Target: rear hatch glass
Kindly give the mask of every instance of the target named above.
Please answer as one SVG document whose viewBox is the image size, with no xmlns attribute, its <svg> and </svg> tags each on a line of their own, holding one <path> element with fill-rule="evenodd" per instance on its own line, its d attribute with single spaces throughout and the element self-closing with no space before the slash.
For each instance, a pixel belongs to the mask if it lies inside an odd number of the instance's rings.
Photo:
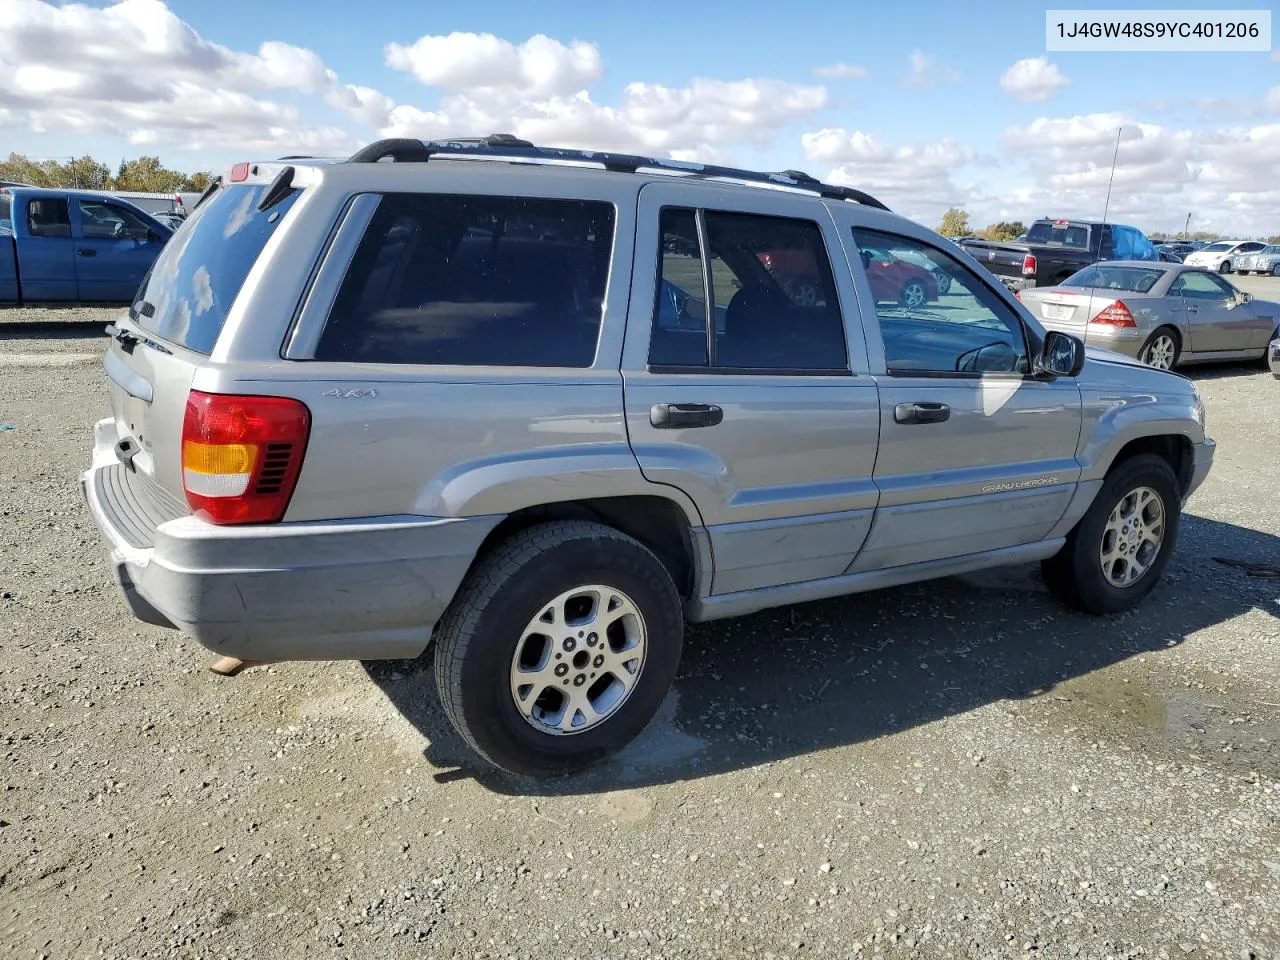
<svg viewBox="0 0 1280 960">
<path fill-rule="evenodd" d="M 256 209 L 268 188 L 267 184 L 222 186 L 192 213 L 187 222 L 166 245 L 142 283 L 122 335 L 113 340 L 105 358 L 109 394 L 119 438 L 133 440 L 138 451 L 130 465 L 175 496 L 182 497 L 181 434 L 187 396 L 202 355 L 210 354 L 249 271 L 296 199 L 296 190 L 266 211 Z M 129 331 L 133 325 L 141 329 L 141 339 Z"/>
<path fill-rule="evenodd" d="M 143 282 L 131 312 L 132 319 L 145 330 L 169 342 L 203 354 L 211 353 L 237 294 L 267 242 L 290 209 L 300 191 L 294 189 L 282 200 L 265 211 L 256 209 L 270 185 L 264 184 L 221 187 L 192 213 L 183 229 L 177 232 L 158 257 Z"/>
</svg>

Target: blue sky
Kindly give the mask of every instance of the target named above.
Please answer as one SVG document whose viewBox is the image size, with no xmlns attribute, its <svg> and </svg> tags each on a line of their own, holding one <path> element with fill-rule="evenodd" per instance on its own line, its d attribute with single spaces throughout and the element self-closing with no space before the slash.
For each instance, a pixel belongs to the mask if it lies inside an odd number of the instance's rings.
<svg viewBox="0 0 1280 960">
<path fill-rule="evenodd" d="M 720 159 L 769 168 L 793 167 L 859 185 L 927 223 L 952 203 L 967 207 L 979 224 L 1008 217 L 1099 213 L 1117 125 L 1125 128 L 1112 208 L 1149 229 L 1172 229 L 1193 209 L 1197 224 L 1240 233 L 1280 233 L 1280 63 L 1269 53 L 1044 53 L 1044 6 L 1022 3 L 803 4 L 787 8 L 728 3 L 653 2 L 618 7 L 597 2 L 424 4 L 393 0 L 364 4 L 319 0 L 303 5 L 221 0 L 217 3 L 139 0 L 74 9 L 33 0 L 10 0 L 8 40 L 0 40 L 0 144 L 41 157 L 91 153 L 109 160 L 155 152 L 169 165 L 192 169 L 281 152 L 339 153 L 384 133 L 468 135 L 507 130 L 557 141 Z M 815 74 L 838 63 L 860 76 Z M 1021 60 L 1023 85 L 1001 79 Z M 524 47 L 536 34 L 551 38 L 535 51 Z M 1168 9 L 1132 1 L 1128 8 Z M 288 48 L 260 50 L 267 40 Z"/>
</svg>

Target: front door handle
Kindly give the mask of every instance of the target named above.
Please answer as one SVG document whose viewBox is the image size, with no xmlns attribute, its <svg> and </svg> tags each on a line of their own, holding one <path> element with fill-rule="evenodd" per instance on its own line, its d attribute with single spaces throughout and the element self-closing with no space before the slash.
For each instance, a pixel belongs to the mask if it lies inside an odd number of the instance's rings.
<svg viewBox="0 0 1280 960">
<path fill-rule="evenodd" d="M 950 416 L 950 408 L 947 404 L 932 402 L 912 402 L 896 404 L 894 413 L 895 421 L 900 424 L 916 424 L 939 423 L 947 421 Z"/>
<path fill-rule="evenodd" d="M 1185 306 L 1185 311 L 1189 313 L 1198 313 L 1198 307 L 1190 305 Z"/>
<path fill-rule="evenodd" d="M 95 249 L 89 248 L 78 248 L 77 252 L 80 256 L 89 257 L 96 256 L 97 252 Z"/>
<path fill-rule="evenodd" d="M 718 405 L 694 403 L 659 403 L 651 406 L 650 419 L 652 427 L 660 429 L 678 429 L 715 426 L 723 421 L 723 410 Z"/>
</svg>

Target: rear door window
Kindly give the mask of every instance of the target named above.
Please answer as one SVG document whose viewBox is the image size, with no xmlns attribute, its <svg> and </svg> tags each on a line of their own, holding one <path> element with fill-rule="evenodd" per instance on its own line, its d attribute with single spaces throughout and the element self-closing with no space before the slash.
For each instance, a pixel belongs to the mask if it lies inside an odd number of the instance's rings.
<svg viewBox="0 0 1280 960">
<path fill-rule="evenodd" d="M 68 202 L 64 199 L 46 198 L 31 199 L 28 204 L 28 229 L 31 235 L 36 237 L 71 238 L 71 233 Z"/>
<path fill-rule="evenodd" d="M 615 214 L 612 204 L 598 201 L 445 194 L 384 194 L 339 289 L 314 355 L 317 360 L 404 364 L 569 367 L 590 367 L 595 355 L 612 252 Z"/>
<path fill-rule="evenodd" d="M 661 210 L 661 270 L 650 345 L 650 366 L 661 368 L 713 368 L 751 372 L 783 371 L 800 374 L 844 373 L 848 368 L 844 328 L 829 259 L 819 225 L 811 221 L 762 215 L 707 211 L 668 207 Z M 695 221 L 703 216 L 707 249 L 702 250 Z M 712 282 L 709 298 L 705 289 L 704 270 Z"/>
<path fill-rule="evenodd" d="M 248 274 L 270 238 L 290 210 L 300 191 L 295 190 L 264 212 L 257 208 L 270 185 L 223 186 L 193 212 L 182 229 L 167 243 L 143 281 L 130 314 L 141 327 L 165 339 L 206 355 L 212 351 L 230 310 Z"/>
<path fill-rule="evenodd" d="M 12 198 L 6 194 L 0 193 L 0 235 L 10 235 L 13 233 L 12 226 Z"/>
</svg>

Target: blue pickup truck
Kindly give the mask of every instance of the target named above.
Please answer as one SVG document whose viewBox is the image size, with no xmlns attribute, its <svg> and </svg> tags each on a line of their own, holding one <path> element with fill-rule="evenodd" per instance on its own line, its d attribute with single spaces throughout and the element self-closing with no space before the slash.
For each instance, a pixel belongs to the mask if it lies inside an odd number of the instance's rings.
<svg viewBox="0 0 1280 960">
<path fill-rule="evenodd" d="M 147 271 L 173 231 L 127 201 L 96 193 L 21 187 L 0 187 L 0 304 L 30 304 L 60 302 L 130 302 Z"/>
</svg>

